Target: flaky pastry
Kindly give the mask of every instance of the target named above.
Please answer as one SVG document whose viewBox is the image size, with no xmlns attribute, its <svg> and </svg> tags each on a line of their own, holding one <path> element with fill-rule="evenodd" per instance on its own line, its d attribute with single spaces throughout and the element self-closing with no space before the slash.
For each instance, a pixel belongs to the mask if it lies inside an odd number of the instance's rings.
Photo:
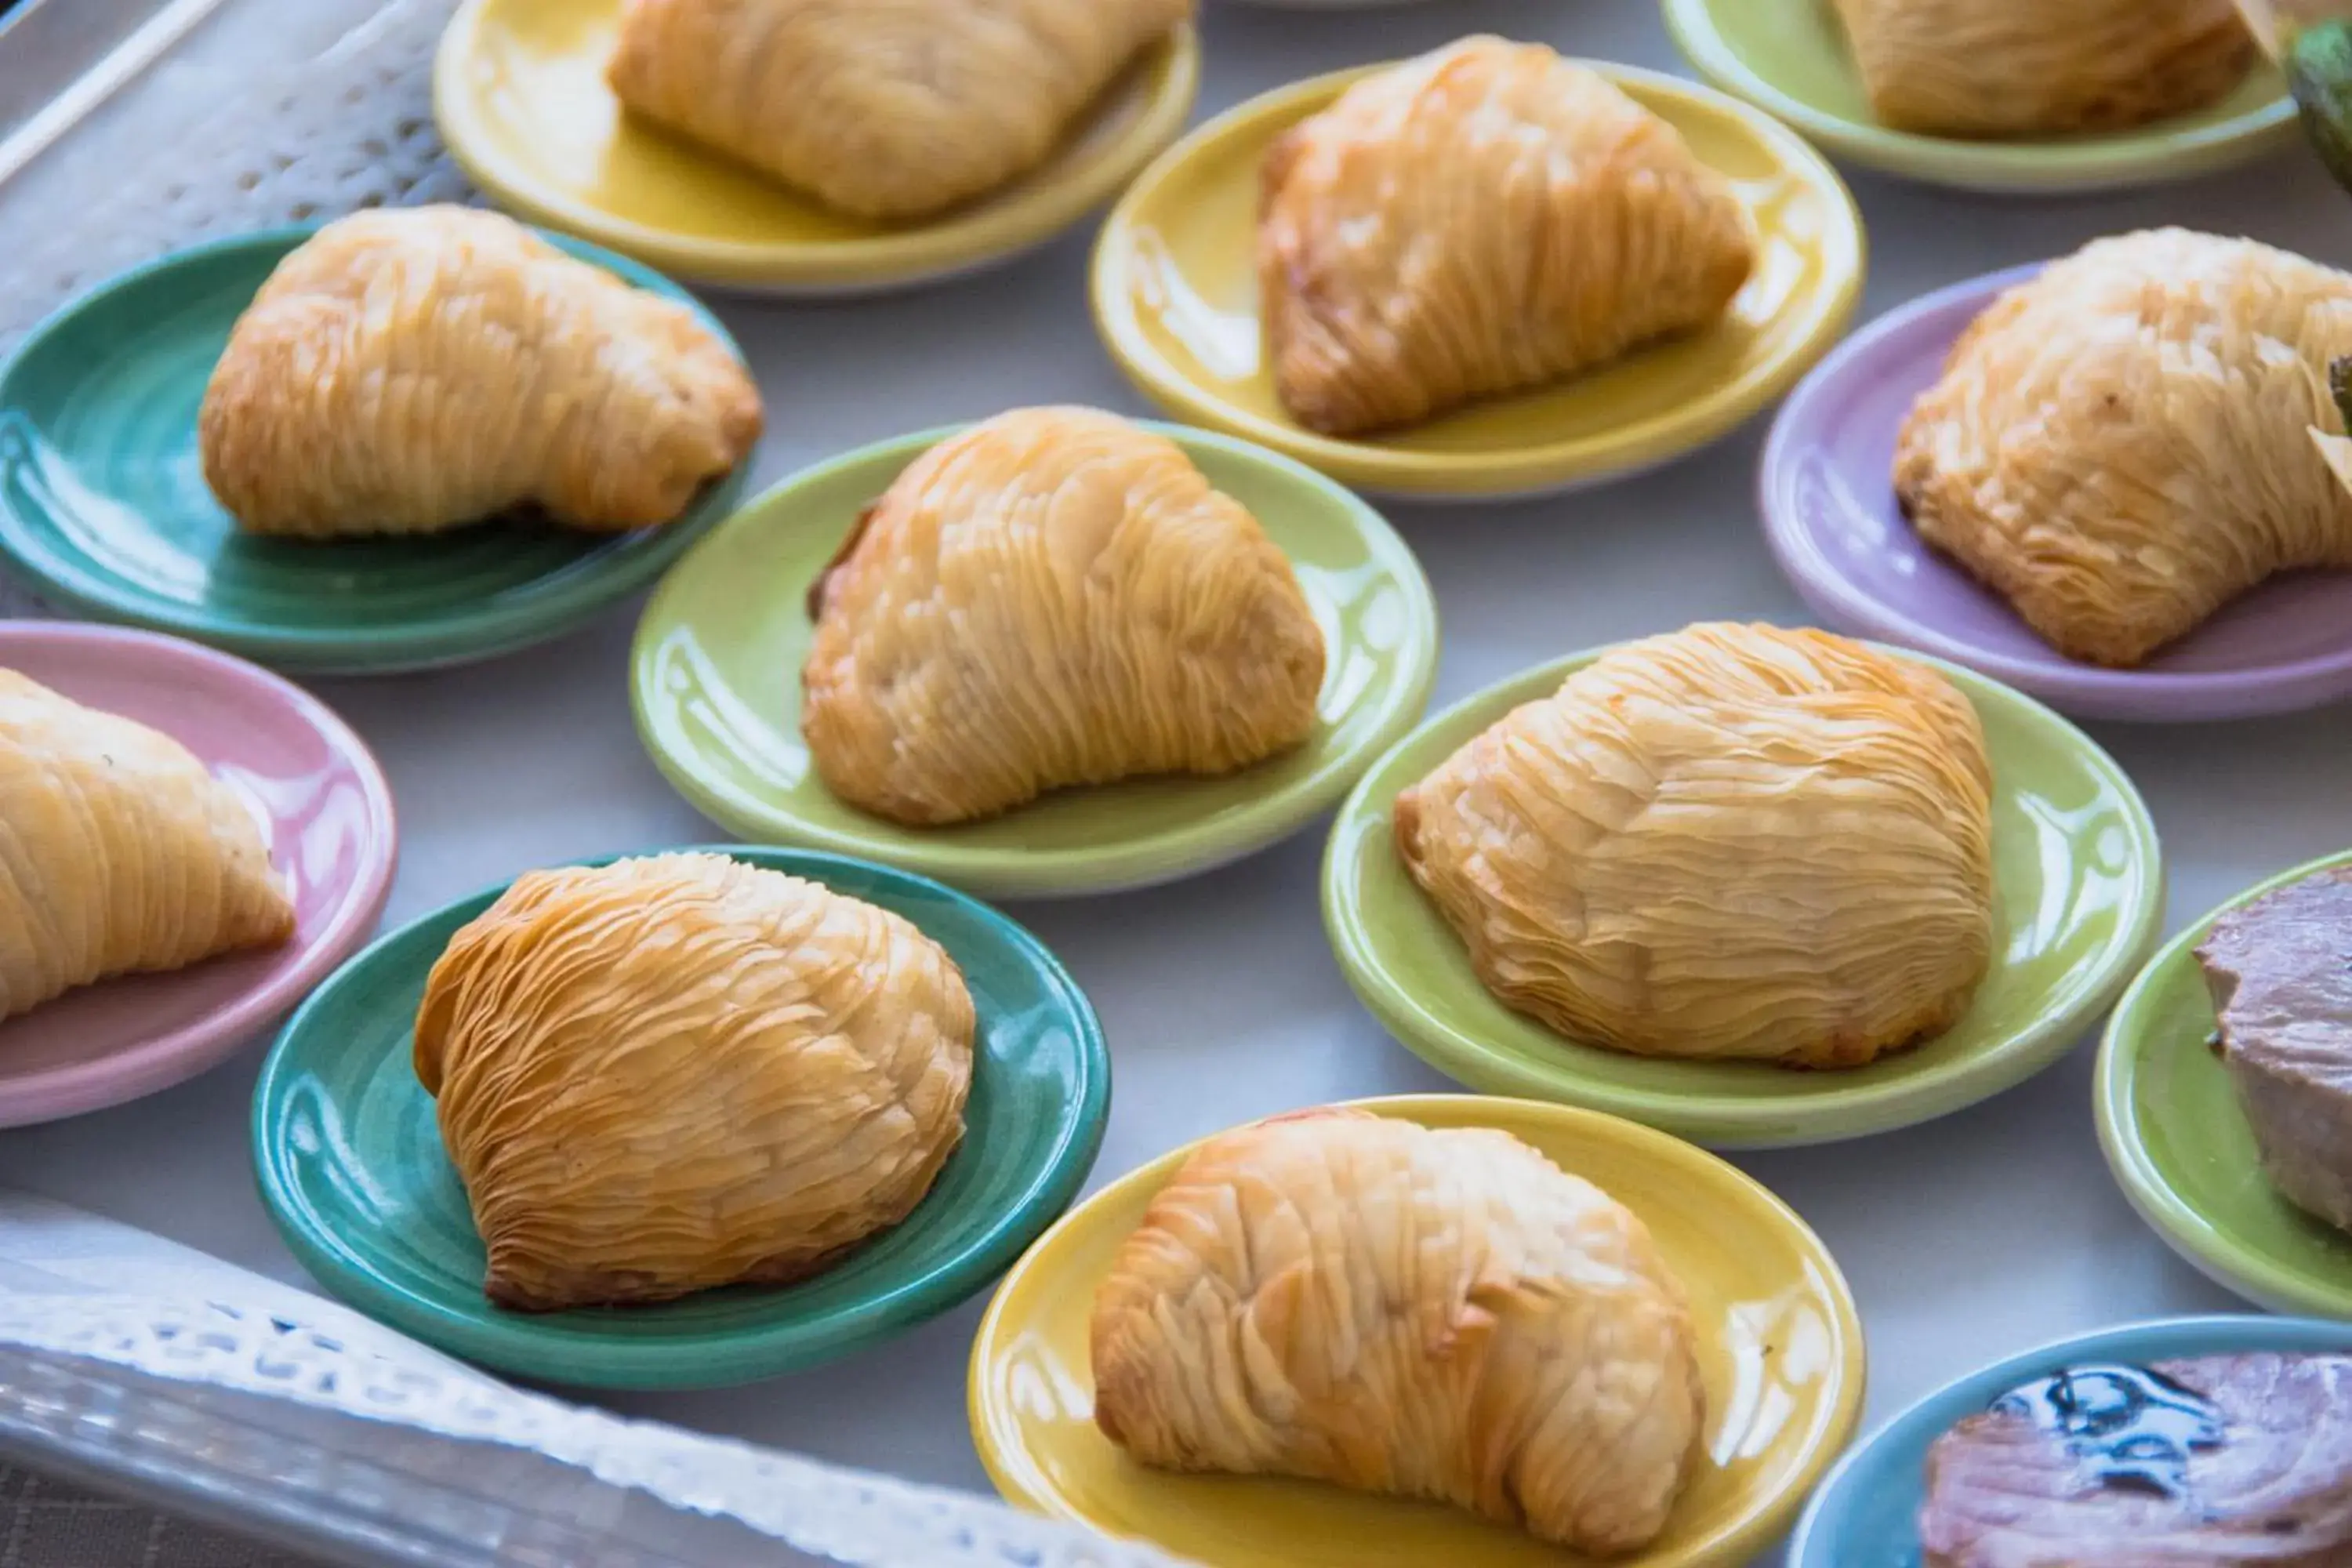
<svg viewBox="0 0 2352 1568">
<path fill-rule="evenodd" d="M 1990 766 L 1975 710 L 1949 682 L 1923 666 L 1826 633 L 1704 624 L 1622 646 L 1570 674 L 1554 694 L 1517 707 L 1396 798 L 1394 834 L 1407 868 L 1465 942 L 1478 978 L 1504 1003 L 1572 1039 L 1644 1056 L 1750 1059 L 1820 1068 L 1855 1066 L 1951 1026 L 1965 1010 L 1989 963 L 1994 930 Z"/>
<path fill-rule="evenodd" d="M 208 384 L 198 418 L 203 472 L 215 497 L 247 531 L 306 537 L 438 531 L 533 505 L 562 525 L 599 531 L 650 527 L 676 520 L 705 482 L 731 470 L 754 447 L 762 425 L 759 393 L 732 351 L 687 307 L 571 257 L 501 215 L 455 206 L 367 210 L 331 222 L 282 259 L 239 321 Z"/>
<path fill-rule="evenodd" d="M 808 881 L 709 853 L 674 853 L 526 875 L 454 935 L 431 972 L 415 1027 L 414 1062 L 489 1255 L 486 1292 L 500 1305 L 529 1310 L 659 1300 L 720 1285 L 800 1279 L 912 1212 L 961 1138 L 976 1025 L 972 1002 L 953 960 L 906 919 Z"/>
</svg>

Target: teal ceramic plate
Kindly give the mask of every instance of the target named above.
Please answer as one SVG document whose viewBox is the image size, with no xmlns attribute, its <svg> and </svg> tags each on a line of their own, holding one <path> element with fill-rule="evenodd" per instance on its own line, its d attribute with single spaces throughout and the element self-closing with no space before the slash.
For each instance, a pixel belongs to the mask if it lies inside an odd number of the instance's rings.
<svg viewBox="0 0 2352 1568">
<path fill-rule="evenodd" d="M 1666 21 L 1683 52 L 1708 80 L 1786 121 L 1829 153 L 1860 165 L 1924 181 L 1984 192 L 2052 194 L 2130 187 L 2198 175 L 2260 157 L 2296 141 L 2295 109 L 2275 68 L 2261 64 L 2235 91 L 2208 108 L 2126 132 L 2021 141 L 1971 141 L 1893 132 L 1874 122 L 1834 12 L 1826 0 L 1664 0 Z"/>
<path fill-rule="evenodd" d="M 1770 1147 L 1831 1142 L 1905 1126 L 1957 1110 L 2022 1080 L 2063 1055 L 2114 999 L 2152 942 L 2164 902 L 2158 835 L 2136 788 L 2111 758 L 2063 718 L 2007 688 L 1940 660 L 1900 653 L 1939 670 L 1970 698 L 1983 723 L 1992 765 L 1998 929 L 1991 968 L 1962 1020 L 1940 1037 L 1858 1069 L 1800 1072 L 1768 1064 L 1679 1062 L 1642 1058 L 1567 1040 L 1499 1004 L 1476 979 L 1462 943 L 1411 879 L 1393 847 L 1393 797 L 1515 706 L 1551 693 L 1567 675 L 1606 651 L 1594 648 L 1507 679 L 1435 716 L 1374 765 L 1339 812 L 1321 879 L 1324 920 L 1343 971 L 1363 1002 L 1403 1044 L 1441 1071 L 1483 1092 L 1559 1101 L 1610 1111 L 1716 1147 Z"/>
<path fill-rule="evenodd" d="M 2218 1017 L 2193 951 L 2219 917 L 2271 889 L 2352 859 L 2348 850 L 2294 868 L 2245 891 L 2199 921 L 2165 947 L 2131 984 L 2107 1024 L 2094 1089 L 2100 1138 L 2110 1166 L 2133 1206 L 2182 1258 L 2225 1288 L 2273 1310 L 2352 1320 L 2352 1239 L 2304 1214 L 2277 1194 L 2261 1172 L 2257 1146 L 2222 1064 L 2209 1046 Z"/>
<path fill-rule="evenodd" d="M 633 656 L 632 697 L 640 734 L 659 769 L 703 814 L 745 839 L 796 843 L 902 866 L 987 896 L 1021 897 L 1097 892 L 1160 883 L 1240 858 L 1294 832 L 1333 805 L 1366 766 L 1421 716 L 1437 654 L 1437 616 L 1429 587 L 1410 551 L 1378 513 L 1340 486 L 1301 465 L 1232 437 L 1139 420 L 1180 443 L 1213 484 L 1245 505 L 1292 562 L 1327 642 L 1327 669 L 1317 730 L 1298 750 L 1221 779 L 1159 778 L 1058 793 L 996 819 L 949 828 L 908 829 L 866 815 L 833 797 L 816 775 L 799 731 L 800 672 L 812 637 L 805 598 L 859 515 L 915 457 L 952 431 L 934 430 L 864 448 L 793 477 L 748 505 L 667 575 L 642 618 Z"/>
<path fill-rule="evenodd" d="M 317 226 L 260 232 L 185 249 L 111 280 L 40 323 L 0 372 L 0 550 L 41 594 L 92 616 L 173 632 L 283 668 L 311 672 L 376 673 L 474 660 L 551 637 L 646 584 L 735 504 L 744 469 L 709 487 L 686 517 L 661 529 L 606 537 L 501 521 L 435 537 L 322 542 L 256 539 L 241 534 L 205 485 L 195 423 L 205 384 L 236 320 L 275 265 Z M 639 286 L 693 303 L 683 291 L 644 267 L 563 236 L 550 240 Z"/>
<path fill-rule="evenodd" d="M 903 915 L 944 946 L 961 967 L 978 1010 L 979 1030 L 965 1139 L 910 1217 L 811 1280 L 783 1289 L 726 1289 L 661 1305 L 520 1315 L 492 1307 L 482 1294 L 486 1254 L 437 1132 L 434 1106 L 411 1068 L 412 1026 L 430 968 L 455 931 L 491 903 L 503 886 L 457 901 L 379 941 L 335 973 L 290 1019 L 267 1060 L 255 1096 L 252 1134 L 261 1197 L 291 1251 L 325 1288 L 370 1315 L 438 1349 L 516 1374 L 576 1385 L 637 1389 L 726 1385 L 776 1374 L 857 1349 L 958 1304 L 1004 1268 L 1069 1204 L 1094 1162 L 1107 1116 L 1110 1068 L 1092 1007 L 1056 961 L 1028 932 L 992 910 L 923 879 L 830 856 L 719 846 L 735 858 L 809 878 Z"/>
</svg>

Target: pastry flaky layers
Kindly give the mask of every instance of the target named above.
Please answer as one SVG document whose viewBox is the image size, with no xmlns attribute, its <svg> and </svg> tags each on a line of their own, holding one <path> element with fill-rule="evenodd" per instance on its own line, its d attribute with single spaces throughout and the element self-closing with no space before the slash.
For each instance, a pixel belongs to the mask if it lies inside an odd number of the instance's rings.
<svg viewBox="0 0 2352 1568">
<path fill-rule="evenodd" d="M 858 218 L 906 221 L 932 216 L 1005 184 L 1045 160 L 1084 110 L 1143 48 L 1192 18 L 1194 0 L 627 0 L 607 80 L 625 108 Z"/>
<path fill-rule="evenodd" d="M 1480 1129 L 1438 1131 L 1351 1110 L 1325 1110 L 1263 1122 L 1208 1140 L 1189 1156 L 1118 1253 L 1095 1299 L 1090 1333 L 1097 1425 L 1113 1441 L 1147 1464 L 1183 1470 L 1301 1477 L 1373 1492 L 1454 1503 L 1581 1552 L 1636 1550 L 1657 1536 L 1696 1463 L 1706 1406 L 1684 1292 L 1635 1215 L 1505 1131 Z"/>
<path fill-rule="evenodd" d="M 903 918 L 807 881 L 708 853 L 677 853 L 526 875 L 455 935 L 431 972 L 415 1027 L 415 1063 L 488 1253 L 488 1294 L 502 1306 L 533 1310 L 665 1300 L 712 1286 L 801 1279 L 912 1211 L 961 1138 L 976 1027 L 973 1004 L 949 954 Z"/>
<path fill-rule="evenodd" d="M 1817 1068 L 1852 1067 L 1948 1027 L 1962 1015 L 1989 964 L 1993 933 L 1990 765 L 1979 721 L 1967 699 L 1928 668 L 1826 633 L 1711 623 L 1621 646 L 1570 675 L 1555 693 L 1513 710 L 1396 798 L 1395 839 L 1407 868 L 1465 942 L 1477 976 L 1502 1002 L 1574 1040 L 1654 1057 L 1754 1059 Z"/>
<path fill-rule="evenodd" d="M 2123 130 L 2204 107 L 2235 89 L 2254 60 L 2257 48 L 2232 0 L 1834 0 L 1875 119 L 1893 129 L 1929 135 L 1976 138 Z"/>
<path fill-rule="evenodd" d="M 2114 667 L 2137 666 L 2275 572 L 2352 563 L 2352 454 L 2343 415 L 2329 395 L 2330 368 L 2352 352 L 2352 275 L 2252 241 L 2166 228 L 2101 239 L 2001 294 L 1957 341 L 1939 380 L 1917 399 L 1900 430 L 1894 463 L 1894 487 L 1922 539 L 2002 595 L 2034 631 L 2067 657 Z"/>
<path fill-rule="evenodd" d="M 72 988 L 121 973 L 175 970 L 228 952 L 277 945 L 292 935 L 297 917 L 287 889 L 272 868 L 268 846 L 247 805 L 178 742 L 134 721 L 81 705 L 16 672 L 0 671 L 0 1018 L 18 1015 Z"/>
<path fill-rule="evenodd" d="M 1339 436 L 1410 424 L 1486 396 L 1534 386 L 1600 365 L 1652 339 L 1711 324 L 1726 311 L 1751 272 L 1757 243 L 1748 212 L 1727 178 L 1699 161 L 1676 130 L 1599 74 L 1545 47 L 1476 36 L 1361 80 L 1277 141 L 1264 162 L 1256 263 L 1276 389 L 1283 406 L 1308 429 Z"/>
<path fill-rule="evenodd" d="M 763 419 L 757 389 L 730 348 L 690 309 L 572 257 L 505 216 L 454 205 L 363 211 L 328 224 L 281 260 L 237 322 L 209 382 L 199 415 L 200 450 L 206 483 L 236 521 L 249 532 L 311 537 L 439 531 L 529 505 L 565 526 L 599 532 L 656 526 L 677 519 L 705 482 L 732 470 L 754 447 Z"/>
<path fill-rule="evenodd" d="M 814 594 L 815 634 L 803 668 L 803 731 L 820 775 L 835 795 L 871 813 L 910 825 L 947 824 L 994 816 L 1055 788 L 1151 774 L 1232 773 L 1297 745 L 1313 731 L 1326 660 L 1323 638 L 1288 561 L 1243 505 L 1214 489 L 1176 443 L 1104 412 L 1064 407 L 1008 412 L 942 442 L 914 461 L 866 512 Z"/>
</svg>

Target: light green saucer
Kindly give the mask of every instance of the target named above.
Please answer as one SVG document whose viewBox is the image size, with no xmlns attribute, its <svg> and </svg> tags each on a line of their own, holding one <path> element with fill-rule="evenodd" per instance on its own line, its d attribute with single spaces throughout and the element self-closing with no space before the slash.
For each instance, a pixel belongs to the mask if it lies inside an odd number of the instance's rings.
<svg viewBox="0 0 2352 1568">
<path fill-rule="evenodd" d="M 1969 141 L 1898 132 L 1875 123 L 1830 0 L 1663 0 L 1666 24 L 1685 58 L 1710 81 L 1788 122 L 1830 153 L 1864 166 L 1936 184 L 1990 193 L 2050 194 L 2134 187 L 2201 174 L 2260 157 L 2297 140 L 2295 109 L 2276 69 L 2263 63 L 2231 95 L 2205 109 L 2127 132 L 2020 141 Z"/>
<path fill-rule="evenodd" d="M 867 815 L 834 797 L 817 776 L 800 732 L 800 670 L 812 637 L 807 593 L 860 514 L 913 458 L 952 431 L 933 430 L 865 447 L 784 480 L 713 531 L 667 576 L 644 614 L 633 650 L 632 699 L 640 735 L 661 772 L 701 812 L 743 838 L 831 849 L 919 871 L 984 896 L 1020 897 L 1092 893 L 1160 883 L 1244 857 L 1297 830 L 1334 804 L 1365 767 L 1418 720 L 1425 706 L 1437 649 L 1436 607 L 1411 552 L 1379 514 L 1341 487 L 1298 464 L 1239 440 L 1172 426 L 1137 422 L 1176 439 L 1215 486 L 1244 504 L 1292 562 L 1327 642 L 1328 658 L 1318 729 L 1301 749 L 1225 778 L 1156 778 L 1059 793 L 993 820 L 949 828 L 908 829 Z"/>
<path fill-rule="evenodd" d="M 2222 1286 L 2273 1311 L 2352 1319 L 2352 1239 L 2305 1215 L 2276 1193 L 2260 1170 L 2258 1149 L 2224 1068 L 2209 1045 L 2218 1018 L 2194 951 L 2219 917 L 2276 888 L 2352 859 L 2349 850 L 2288 870 L 2235 897 L 2180 933 L 2140 973 L 2116 1008 L 2102 1045 L 2095 1084 L 2095 1110 L 2103 1149 L 2129 1202 L 2178 1254 Z"/>
<path fill-rule="evenodd" d="M 1461 942 L 1410 878 L 1394 847 L 1391 806 L 1396 795 L 1514 707 L 1552 693 L 1568 674 L 1607 651 L 1594 648 L 1507 679 L 1433 717 L 1374 765 L 1339 812 L 1322 870 L 1322 913 L 1339 963 L 1361 1000 L 1402 1042 L 1433 1067 L 1476 1090 L 1604 1110 L 1715 1147 L 1754 1148 L 1832 1142 L 1915 1123 L 1959 1109 L 2017 1083 L 2060 1058 L 2119 993 L 2155 936 L 2164 900 L 2156 828 L 2134 785 L 2112 759 L 2064 719 L 2010 689 L 1940 660 L 1889 649 L 1942 671 L 1971 700 L 1982 720 L 1995 779 L 1993 807 L 1998 931 L 1991 967 L 1963 1019 L 1945 1035 L 1859 1069 L 1804 1072 L 1766 1064 L 1678 1062 L 1638 1058 L 1568 1040 L 1498 1003 L 1476 979 Z"/>
</svg>

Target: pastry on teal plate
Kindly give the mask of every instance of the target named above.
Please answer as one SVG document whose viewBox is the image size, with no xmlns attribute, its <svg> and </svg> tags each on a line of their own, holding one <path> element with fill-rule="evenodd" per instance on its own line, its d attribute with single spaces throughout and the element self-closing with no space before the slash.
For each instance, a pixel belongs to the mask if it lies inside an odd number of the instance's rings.
<svg viewBox="0 0 2352 1568">
<path fill-rule="evenodd" d="M 591 533 L 504 519 L 428 535 L 315 539 L 259 536 L 241 531 L 207 487 L 199 453 L 197 412 L 236 321 L 278 262 L 318 230 L 310 224 L 197 245 L 128 272 L 75 300 L 37 326 L 0 371 L 0 551 L 36 593 L 89 616 L 176 633 L 285 669 L 321 673 L 378 673 L 467 662 L 553 637 L 646 584 L 735 504 L 749 464 L 704 487 L 687 512 L 667 524 L 619 533 Z M 543 237 L 636 286 L 694 305 L 681 289 L 642 266 L 563 236 Z M 701 322 L 734 351 L 719 324 L 695 306 Z"/>
<path fill-rule="evenodd" d="M 1024 929 L 961 893 L 890 868 L 825 855 L 723 846 L 692 858 L 596 860 L 460 900 L 380 940 L 336 973 L 289 1021 L 261 1070 L 251 1123 L 260 1196 L 289 1248 L 324 1288 L 371 1316 L 452 1354 L 517 1375 L 583 1386 L 645 1389 L 724 1385 L 775 1375 L 869 1345 L 961 1302 L 1009 1265 L 1076 1195 L 1097 1152 L 1108 1108 L 1110 1068 L 1095 1012 L 1060 964 Z M 712 1277 L 782 1281 L 696 1289 Z M 826 891 L 761 878 L 783 871 Z M 661 1158 L 632 1177 L 650 1146 Z"/>
<path fill-rule="evenodd" d="M 668 573 L 646 610 L 634 647 L 631 696 L 640 735 L 657 767 L 695 807 L 744 840 L 796 844 L 893 864 L 991 898 L 1089 894 L 1160 883 L 1239 858 L 1292 833 L 1334 805 L 1367 765 L 1418 720 L 1427 700 L 1437 649 L 1437 611 L 1412 553 L 1379 513 L 1342 487 L 1294 461 L 1223 435 L 1067 409 L 1016 411 L 980 426 L 927 432 L 867 447 L 796 475 L 748 504 Z M 994 634 L 949 643 L 945 668 L 889 647 L 892 672 L 877 691 L 986 689 L 1017 710 L 1010 695 L 1063 668 L 1060 645 L 1026 639 L 1086 637 L 1099 628 L 1055 584 L 1024 573 L 1076 571 L 1117 596 L 1141 581 L 1194 584 L 1116 625 L 1152 628 L 1181 622 L 1206 637 L 1279 619 L 1289 649 L 1310 615 L 1324 651 L 1319 689 L 1304 662 L 1289 698 L 1305 739 L 1231 772 L 1125 778 L 1111 784 L 1058 788 L 995 814 L 932 826 L 849 801 L 828 787 L 807 732 L 803 671 L 817 638 L 814 618 L 838 561 L 856 562 L 861 582 L 888 572 L 929 583 L 929 558 L 876 558 L 899 533 L 866 533 L 865 511 L 931 447 L 966 433 L 948 504 L 999 482 L 1006 452 L 1037 453 L 1060 441 L 1101 443 L 1068 479 L 1030 494 L 948 522 L 961 592 L 1008 595 L 984 605 Z M 1213 488 L 1247 510 L 1294 574 L 1305 611 L 1222 513 L 1185 509 L 1121 514 L 1119 497 L 1173 494 L 1168 440 Z M 981 725 L 980 748 L 1026 745 L 1030 730 L 1083 742 L 1108 723 L 1061 720 L 1085 694 L 1041 689 L 1033 727 L 1018 712 Z M 832 732 L 868 737 L 861 754 L 907 763 L 931 737 L 881 728 L 870 706 Z M 1256 660 L 1204 686 L 1244 706 L 1265 665 Z M 974 543 L 973 528 L 1034 528 L 1028 517 L 1051 519 L 1053 542 L 1011 531 L 1002 549 Z M 912 784 L 941 789 L 1002 758 L 936 764 Z M 874 618 L 889 627 L 943 614 L 935 595 Z M 1244 591 L 1263 597 L 1213 615 L 1196 596 Z M 1129 530 L 1160 528 L 1172 517 L 1191 520 L 1134 550 Z M 971 706 L 961 697 L 937 704 L 941 729 Z M 1134 652 L 1101 667 L 1130 674 L 1148 656 Z M 1233 552 L 1221 564 L 1185 561 L 1193 550 Z M 1010 682 L 996 659 L 1027 659 Z"/>
<path fill-rule="evenodd" d="M 2095 1076 L 2095 1110 L 2103 1150 L 2128 1201 L 2176 1253 L 2224 1288 L 2272 1310 L 2352 1320 L 2352 1237 L 2291 1201 L 2265 1171 L 2265 1152 L 2299 1185 L 2315 1183 L 2315 1208 L 2333 1205 L 2346 1215 L 2342 1131 L 2347 1077 L 2340 1057 L 2352 1055 L 2343 1013 L 2326 1010 L 2352 976 L 2352 899 L 2331 874 L 2352 865 L 2348 850 L 2295 868 L 2240 894 L 2178 935 L 2146 966 L 2117 1005 L 2105 1031 Z M 2236 997 L 2281 1037 L 2272 1041 L 2259 1026 L 2223 1041 L 2219 1011 L 2197 950 L 2209 942 L 2237 979 Z M 2259 1139 L 2225 1057 L 2252 1068 L 2277 1114 L 2268 1140 Z M 2216 925 L 2225 922 L 2261 950 L 2255 963 L 2233 964 Z M 2317 905 L 2268 896 L 2304 883 Z"/>
<path fill-rule="evenodd" d="M 2149 15 L 2121 46 L 2105 37 L 2084 44 L 2091 60 L 2075 64 L 2075 112 L 2126 121 L 2118 130 L 1958 135 L 1891 129 L 1877 114 L 1832 0 L 1663 0 L 1666 24 L 1685 58 L 1711 82 L 1781 119 L 1834 156 L 1861 166 L 1938 184 L 1990 193 L 2053 194 L 2127 188 L 2208 174 L 2266 155 L 2295 141 L 2296 110 L 2277 68 L 2261 58 L 2227 5 L 2175 6 L 2178 22 Z M 2029 71 L 2069 68 L 2048 54 L 2006 58 L 1992 25 L 1974 42 L 1951 20 L 1958 10 L 1947 0 L 1879 0 L 1851 8 L 1874 14 L 1883 31 L 1910 27 L 1913 37 L 1889 46 L 1918 51 L 1917 89 L 1903 96 L 1946 111 L 1993 116 L 2001 106 L 2032 101 L 2015 85 Z M 1982 0 L 1978 10 L 2030 12 L 2036 0 Z M 1957 70 L 1959 61 L 1970 61 L 1985 79 L 1933 79 L 1929 73 Z M 2136 103 L 2155 119 L 2116 112 L 2117 106 Z M 2079 14 L 2080 6 L 2047 8 L 2050 16 Z M 1894 91 L 1903 92 L 1903 78 L 1889 71 Z M 2020 20 L 2014 32 L 2041 31 Z"/>
<path fill-rule="evenodd" d="M 2064 719 L 2004 686 L 1924 656 L 1771 627 L 1706 626 L 1578 654 L 1507 679 L 1437 714 L 1374 764 L 1339 810 L 1322 868 L 1323 919 L 1344 974 L 1371 1013 L 1428 1064 L 1475 1090 L 1603 1110 L 1718 1148 L 1790 1146 L 1862 1136 L 1938 1117 L 2015 1085 L 2063 1056 L 2114 999 L 2150 945 L 2164 900 L 2158 842 L 2145 804 L 2116 763 Z M 1604 670 L 1562 693 L 1569 676 L 1621 652 Z M 1479 932 L 1479 965 L 1457 930 Z M 1481 976 L 1518 995 L 1508 1006 Z"/>
</svg>

